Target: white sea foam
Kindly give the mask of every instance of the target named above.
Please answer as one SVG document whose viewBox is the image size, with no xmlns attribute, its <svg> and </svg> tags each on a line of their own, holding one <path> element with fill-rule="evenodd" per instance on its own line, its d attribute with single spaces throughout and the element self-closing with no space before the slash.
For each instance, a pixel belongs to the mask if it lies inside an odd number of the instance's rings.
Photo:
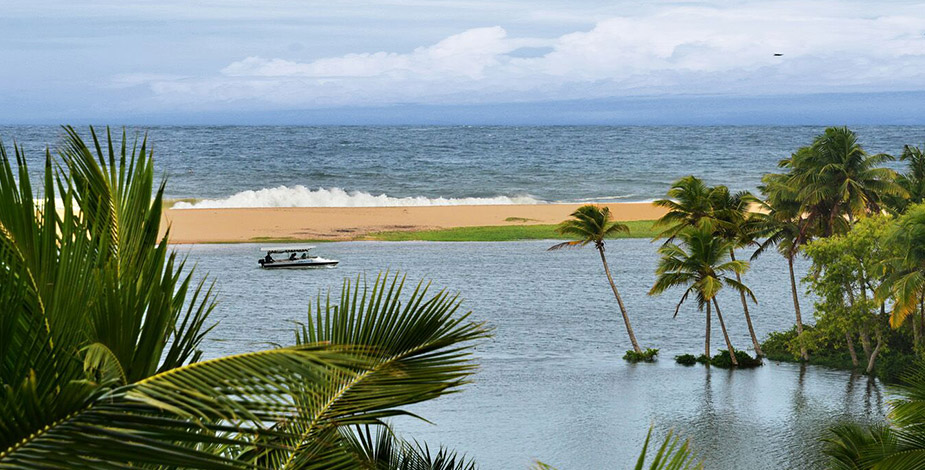
<svg viewBox="0 0 925 470">
<path fill-rule="evenodd" d="M 338 188 L 312 190 L 304 186 L 299 185 L 294 187 L 282 186 L 257 190 L 242 191 L 226 198 L 216 199 L 205 199 L 193 202 L 178 202 L 172 207 L 176 209 L 209 208 L 245 208 L 268 207 L 361 207 L 483 205 L 512 204 L 541 204 L 546 202 L 527 195 L 517 196 L 500 196 L 484 198 L 469 197 L 465 198 L 392 197 L 385 194 L 376 195 L 359 191 L 348 191 Z"/>
</svg>

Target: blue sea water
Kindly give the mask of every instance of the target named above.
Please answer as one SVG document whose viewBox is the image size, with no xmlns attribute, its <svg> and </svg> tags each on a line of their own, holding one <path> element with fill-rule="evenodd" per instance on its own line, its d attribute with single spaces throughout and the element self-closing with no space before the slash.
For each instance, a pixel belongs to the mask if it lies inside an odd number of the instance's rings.
<svg viewBox="0 0 925 470">
<path fill-rule="evenodd" d="M 130 139 L 147 134 L 160 173 L 169 177 L 168 196 L 172 198 L 209 198 L 221 201 L 237 193 L 272 188 L 282 188 L 272 193 L 248 194 L 229 204 L 257 206 L 292 205 L 381 205 L 390 203 L 369 198 L 383 194 L 391 198 L 417 198 L 403 204 L 428 204 L 437 199 L 479 198 L 475 203 L 512 202 L 644 201 L 662 197 L 671 182 L 683 175 L 694 174 L 713 184 L 725 184 L 734 189 L 755 190 L 763 174 L 775 170 L 778 162 L 822 132 L 822 127 L 755 126 L 685 127 L 658 126 L 626 127 L 586 126 L 526 127 L 482 126 L 417 127 L 353 126 L 305 127 L 156 127 L 127 129 Z M 865 126 L 853 128 L 868 152 L 900 154 L 904 144 L 925 144 L 925 126 Z M 0 137 L 7 143 L 15 141 L 24 147 L 34 172 L 40 171 L 46 145 L 56 149 L 65 133 L 57 126 L 0 126 Z M 347 195 L 328 193 L 333 188 L 343 189 Z"/>
</svg>

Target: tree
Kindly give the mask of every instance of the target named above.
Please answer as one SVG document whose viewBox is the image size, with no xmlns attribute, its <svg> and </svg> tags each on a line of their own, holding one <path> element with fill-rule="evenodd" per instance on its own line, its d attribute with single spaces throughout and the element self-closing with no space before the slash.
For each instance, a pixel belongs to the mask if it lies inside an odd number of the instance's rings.
<svg viewBox="0 0 925 470">
<path fill-rule="evenodd" d="M 884 259 L 885 265 L 889 267 L 890 271 L 878 293 L 879 298 L 884 300 L 888 298 L 893 300 L 893 307 L 889 323 L 894 327 L 899 327 L 911 315 L 918 311 L 922 311 L 922 305 L 925 300 L 925 204 L 911 206 L 905 214 L 898 218 L 885 243 L 894 248 L 893 256 Z"/>
<path fill-rule="evenodd" d="M 735 248 L 741 248 L 755 244 L 756 220 L 752 212 L 753 206 L 758 205 L 758 199 L 749 192 L 743 191 L 734 193 L 730 192 L 726 186 L 717 186 L 712 190 L 711 198 L 714 211 L 713 219 L 717 220 L 718 234 L 725 239 L 734 243 L 729 252 L 731 260 L 735 261 Z M 739 292 L 744 314 L 751 339 L 757 356 L 763 356 L 759 341 L 754 329 L 748 307 L 748 303 L 744 292 Z M 741 275 L 736 271 L 736 280 L 741 283 Z"/>
<path fill-rule="evenodd" d="M 710 357 L 710 328 L 711 304 L 715 309 L 733 365 L 738 364 L 716 297 L 724 285 L 748 295 L 755 302 L 754 295 L 745 285 L 727 274 L 734 273 L 744 273 L 749 267 L 749 262 L 729 259 L 729 250 L 735 243 L 715 236 L 715 229 L 711 221 L 703 220 L 695 227 L 688 228 L 678 233 L 677 237 L 681 239 L 681 245 L 670 243 L 664 245 L 657 250 L 661 256 L 656 273 L 658 277 L 648 295 L 656 295 L 674 287 L 687 287 L 675 309 L 675 317 L 681 306 L 691 293 L 695 294 L 699 309 L 706 312 L 705 356 Z"/>
<path fill-rule="evenodd" d="M 879 165 L 894 158 L 886 154 L 869 155 L 858 142 L 856 135 L 845 127 L 829 127 L 822 134 L 816 137 L 811 145 L 800 149 L 779 165 L 788 169 L 788 185 L 796 190 L 796 200 L 800 202 L 802 211 L 806 213 L 808 223 L 823 237 L 846 232 L 851 222 L 859 217 L 869 214 L 880 214 L 883 210 L 885 197 L 906 196 L 906 192 L 896 181 L 897 175 L 894 171 Z"/>
<path fill-rule="evenodd" d="M 854 365 L 858 366 L 853 340 L 854 335 L 859 335 L 865 355 L 865 367 L 868 374 L 872 373 L 877 358 L 886 342 L 887 318 L 883 301 L 876 299 L 874 294 L 886 278 L 886 272 L 883 260 L 894 257 L 893 245 L 886 242 L 886 235 L 891 230 L 892 222 L 888 215 L 862 218 L 845 234 L 815 240 L 806 245 L 805 252 L 813 261 L 806 280 L 818 299 L 815 305 L 816 327 L 814 334 L 833 333 L 844 338 Z M 874 345 L 870 335 L 877 341 Z"/>
<path fill-rule="evenodd" d="M 207 318 L 214 307 L 211 291 L 203 281 L 194 284 L 192 274 L 168 247 L 168 235 L 158 238 L 164 186 L 153 187 L 153 163 L 146 141 L 129 146 L 124 133 L 120 144 L 108 133 L 100 140 L 91 127 L 92 146 L 87 146 L 74 129 L 68 128 L 60 167 L 47 152 L 40 200 L 36 200 L 22 150 L 16 147 L 17 170 L 13 169 L 4 147 L 0 145 L 0 321 L 0 468 L 185 468 L 220 469 L 357 468 L 371 465 L 368 452 L 356 445 L 357 425 L 387 430 L 386 418 L 406 413 L 402 407 L 458 390 L 476 366 L 469 358 L 473 342 L 488 335 L 484 325 L 468 321 L 468 314 L 457 315 L 459 300 L 443 292 L 432 294 L 421 284 L 410 296 L 402 296 L 403 278 L 377 279 L 371 287 L 345 283 L 340 305 L 323 305 L 300 332 L 295 345 L 201 361 L 199 346 L 210 330 Z M 399 444 L 403 462 L 425 462 L 431 457 Z"/>
<path fill-rule="evenodd" d="M 905 191 L 905 195 L 892 196 L 888 198 L 888 205 L 894 213 L 900 214 L 905 212 L 911 206 L 925 202 L 925 152 L 923 152 L 923 147 L 918 147 L 905 145 L 900 160 L 908 163 L 907 171 L 897 176 L 897 184 Z"/>
<path fill-rule="evenodd" d="M 791 186 L 787 175 L 779 174 L 769 174 L 764 176 L 761 188 L 766 200 L 760 202 L 760 208 L 755 214 L 756 237 L 765 237 L 750 259 L 754 260 L 771 247 L 776 247 L 778 251 L 788 261 L 792 297 L 796 320 L 797 337 L 803 336 L 803 325 L 794 267 L 794 261 L 802 246 L 810 240 L 811 234 L 809 225 L 797 196 L 797 191 Z M 801 344 L 801 356 L 804 361 L 809 359 L 805 344 Z"/>
<path fill-rule="evenodd" d="M 696 226 L 702 219 L 713 217 L 714 212 L 712 195 L 713 189 L 705 184 L 702 180 L 694 176 L 690 175 L 681 178 L 673 183 L 667 194 L 667 198 L 654 201 L 654 205 L 667 209 L 666 214 L 656 221 L 655 227 L 662 227 L 663 231 L 657 235 L 655 239 L 664 239 L 668 242 L 672 241 L 679 233 L 689 227 Z"/>
<path fill-rule="evenodd" d="M 556 230 L 561 234 L 573 236 L 577 239 L 555 245 L 549 248 L 550 251 L 570 247 L 582 247 L 592 243 L 598 251 L 607 277 L 620 309 L 633 349 L 636 353 L 643 353 L 638 344 L 626 309 L 610 270 L 605 254 L 605 239 L 616 234 L 630 232 L 627 225 L 613 221 L 609 208 L 592 205 L 585 205 L 578 208 L 571 214 L 571 218 L 559 224 Z"/>
</svg>

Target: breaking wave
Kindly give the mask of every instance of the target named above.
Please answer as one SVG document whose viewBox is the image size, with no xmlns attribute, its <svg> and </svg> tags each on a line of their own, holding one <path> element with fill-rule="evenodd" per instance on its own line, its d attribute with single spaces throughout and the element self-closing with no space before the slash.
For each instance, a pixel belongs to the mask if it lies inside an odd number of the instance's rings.
<svg viewBox="0 0 925 470">
<path fill-rule="evenodd" d="M 519 204 L 542 204 L 546 202 L 527 195 L 517 196 L 500 196 L 484 198 L 472 197 L 463 198 L 394 197 L 385 194 L 375 195 L 360 191 L 348 191 L 338 188 L 312 190 L 304 186 L 299 185 L 294 187 L 283 186 L 253 190 L 243 191 L 228 197 L 219 199 L 204 199 L 191 202 L 181 201 L 172 206 L 176 209 L 219 208 L 297 207 L 370 207 L 415 206 L 480 205 Z"/>
</svg>

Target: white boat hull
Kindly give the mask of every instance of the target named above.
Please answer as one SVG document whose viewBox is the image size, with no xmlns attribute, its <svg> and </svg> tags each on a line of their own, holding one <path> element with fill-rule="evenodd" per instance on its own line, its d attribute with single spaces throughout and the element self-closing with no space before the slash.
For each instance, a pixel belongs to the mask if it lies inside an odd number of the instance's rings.
<svg viewBox="0 0 925 470">
<path fill-rule="evenodd" d="M 320 258 L 316 258 L 312 259 L 282 260 L 273 261 L 269 263 L 261 262 L 260 266 L 265 269 L 297 269 L 333 267 L 337 265 L 340 261 Z"/>
</svg>

